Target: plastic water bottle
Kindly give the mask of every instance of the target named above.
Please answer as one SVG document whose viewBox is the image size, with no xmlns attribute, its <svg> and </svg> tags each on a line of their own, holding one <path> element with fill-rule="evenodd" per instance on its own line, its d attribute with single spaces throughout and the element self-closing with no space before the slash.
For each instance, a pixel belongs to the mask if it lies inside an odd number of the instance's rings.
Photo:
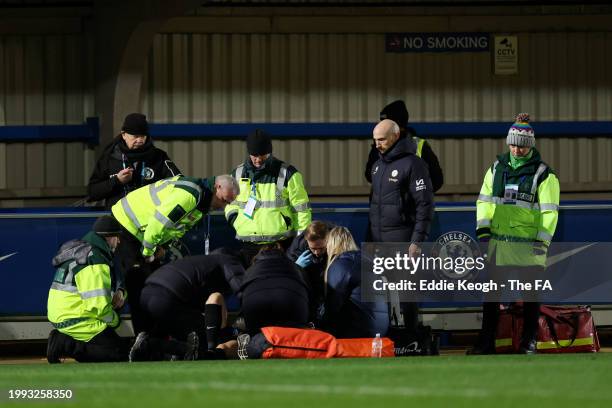
<svg viewBox="0 0 612 408">
<path fill-rule="evenodd" d="M 380 335 L 380 333 L 377 333 L 375 338 L 373 339 L 372 344 L 372 349 L 371 354 L 372 358 L 381 358 L 382 356 L 382 350 L 383 346 L 382 339 Z"/>
</svg>

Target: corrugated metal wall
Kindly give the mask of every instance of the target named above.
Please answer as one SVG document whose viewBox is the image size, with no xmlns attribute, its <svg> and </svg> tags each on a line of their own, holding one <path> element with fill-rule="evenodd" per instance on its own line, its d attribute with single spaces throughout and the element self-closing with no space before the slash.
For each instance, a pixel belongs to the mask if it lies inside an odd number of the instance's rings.
<svg viewBox="0 0 612 408">
<path fill-rule="evenodd" d="M 44 125 L 83 124 L 85 118 L 94 114 L 94 74 L 92 41 L 83 35 L 47 35 L 43 36 L 0 36 L 0 125 Z M 82 143 L 0 143 L 0 196 L 3 190 L 9 190 L 4 196 L 32 196 L 45 195 L 39 191 L 58 188 L 67 190 L 72 187 L 84 187 L 93 166 L 93 151 Z"/>
<path fill-rule="evenodd" d="M 143 76 L 143 110 L 155 123 L 334 122 L 375 122 L 380 108 L 388 101 L 401 97 L 408 102 L 412 121 L 511 121 L 516 111 L 531 111 L 537 133 L 537 120 L 612 120 L 612 33 L 520 33 L 520 76 L 493 77 L 488 53 L 442 54 L 384 54 L 383 35 L 339 34 L 158 34 Z M 80 35 L 51 35 L 43 36 L 0 36 L 0 125 L 76 124 L 95 114 L 93 91 L 95 87 L 92 40 Z M 93 166 L 93 152 L 81 143 L 0 143 L 0 198 L 82 191 Z M 368 191 L 361 172 L 370 143 L 365 140 L 311 140 L 276 141 L 274 154 L 300 168 L 312 193 L 359 194 Z M 566 190 L 602 191 L 612 189 L 611 139 L 539 139 L 544 158 L 557 169 Z M 430 141 L 441 160 L 446 176 L 445 193 L 477 191 L 484 169 L 503 148 L 503 140 L 447 139 Z M 243 159 L 245 146 L 239 141 L 179 141 L 157 143 L 168 151 L 186 174 L 203 175 L 226 172 Z"/>
<path fill-rule="evenodd" d="M 532 114 L 537 136 L 537 121 L 578 120 L 612 120 L 612 33 L 573 33 L 519 33 L 520 76 L 493 77 L 489 53 L 413 54 L 388 54 L 384 52 L 384 36 L 380 34 L 161 34 L 156 37 L 144 78 L 143 109 L 153 122 L 168 123 L 328 122 L 376 122 L 380 108 L 393 99 L 406 99 L 413 122 L 507 121 L 510 126 L 516 112 L 527 111 Z M 293 164 L 304 173 L 307 183 L 315 193 L 364 193 L 367 188 L 361 172 L 370 143 L 364 140 L 318 140 L 274 142 L 275 155 Z M 564 139 L 538 141 L 544 157 L 557 170 L 566 189 L 599 191 L 612 186 L 612 142 L 608 139 Z M 446 192 L 476 191 L 480 184 L 484 170 L 504 147 L 503 140 L 447 139 L 431 141 L 446 173 Z M 166 148 L 184 172 L 196 175 L 225 172 L 244 158 L 244 144 L 237 141 L 177 141 L 158 144 Z"/>
</svg>

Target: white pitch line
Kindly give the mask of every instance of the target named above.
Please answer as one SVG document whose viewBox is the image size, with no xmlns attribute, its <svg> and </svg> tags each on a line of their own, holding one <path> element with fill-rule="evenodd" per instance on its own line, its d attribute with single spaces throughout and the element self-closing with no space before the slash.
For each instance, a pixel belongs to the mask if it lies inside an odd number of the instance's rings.
<svg viewBox="0 0 612 408">
<path fill-rule="evenodd" d="M 255 384 L 233 383 L 217 382 L 213 381 L 206 384 L 209 388 L 230 391 L 268 392 L 291 393 L 307 393 L 346 395 L 375 396 L 434 396 L 480 398 L 484 398 L 492 395 L 491 393 L 481 389 L 459 389 L 455 390 L 427 389 L 414 387 L 352 386 L 337 385 L 305 384 Z"/>
<path fill-rule="evenodd" d="M 147 382 L 147 387 L 152 389 L 200 391 L 211 390 L 257 393 L 264 392 L 273 393 L 309 394 L 355 396 L 428 397 L 491 398 L 504 398 L 515 399 L 519 397 L 551 398 L 559 396 L 559 392 L 553 390 L 549 391 L 537 389 L 518 389 L 490 390 L 486 388 L 465 388 L 446 389 L 441 386 L 435 387 L 377 386 L 310 384 L 301 383 L 297 384 L 277 384 L 212 381 L 195 382 L 191 381 L 174 383 L 162 382 Z M 79 389 L 120 389 L 133 390 L 136 385 L 115 381 L 106 381 L 103 383 L 93 382 L 75 383 L 72 389 L 77 397 Z M 566 390 L 563 394 L 564 400 L 595 401 L 612 401 L 612 395 L 608 392 L 602 392 L 597 395 Z"/>
</svg>

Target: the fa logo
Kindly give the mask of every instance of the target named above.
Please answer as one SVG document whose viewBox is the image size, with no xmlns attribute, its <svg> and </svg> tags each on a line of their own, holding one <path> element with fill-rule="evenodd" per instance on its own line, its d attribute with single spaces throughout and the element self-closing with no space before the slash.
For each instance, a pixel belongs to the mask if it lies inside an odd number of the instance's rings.
<svg viewBox="0 0 612 408">
<path fill-rule="evenodd" d="M 391 174 L 391 177 L 396 177 L 398 174 L 398 170 L 394 169 Z"/>
<path fill-rule="evenodd" d="M 372 172 L 372 175 L 375 175 L 377 173 L 379 166 L 376 166 Z"/>
</svg>

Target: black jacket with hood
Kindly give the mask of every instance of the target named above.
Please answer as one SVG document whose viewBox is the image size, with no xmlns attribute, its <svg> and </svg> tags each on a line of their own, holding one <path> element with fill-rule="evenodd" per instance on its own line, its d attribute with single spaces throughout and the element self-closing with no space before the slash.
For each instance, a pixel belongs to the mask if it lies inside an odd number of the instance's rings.
<svg viewBox="0 0 612 408">
<path fill-rule="evenodd" d="M 105 208 L 109 209 L 129 192 L 162 179 L 171 177 L 181 174 L 175 164 L 171 161 L 166 152 L 154 146 L 150 135 L 142 148 L 130 150 L 119 135 L 104 150 L 97 163 L 88 183 L 88 201 L 94 201 L 105 200 Z M 131 166 L 134 170 L 132 180 L 123 186 L 115 175 L 120 171 Z"/>
<path fill-rule="evenodd" d="M 432 183 L 434 193 L 438 191 L 443 186 L 444 180 L 443 173 L 438 159 L 430 145 L 427 141 L 425 141 L 422 148 L 421 157 L 427 165 Z M 365 168 L 365 177 L 369 184 L 372 182 L 371 173 L 372 165 L 379 159 L 378 151 L 373 143 L 372 145 Z M 410 127 L 402 131 L 400 138 L 408 137 L 412 138 L 417 135 L 413 128 Z"/>
<path fill-rule="evenodd" d="M 373 164 L 371 173 L 372 179 L 371 199 L 369 216 L 372 242 L 422 242 L 427 240 L 434 211 L 434 203 L 433 190 L 427 166 L 423 160 L 415 155 L 416 145 L 411 137 L 402 137 L 383 154 L 379 154 L 379 159 Z"/>
</svg>

